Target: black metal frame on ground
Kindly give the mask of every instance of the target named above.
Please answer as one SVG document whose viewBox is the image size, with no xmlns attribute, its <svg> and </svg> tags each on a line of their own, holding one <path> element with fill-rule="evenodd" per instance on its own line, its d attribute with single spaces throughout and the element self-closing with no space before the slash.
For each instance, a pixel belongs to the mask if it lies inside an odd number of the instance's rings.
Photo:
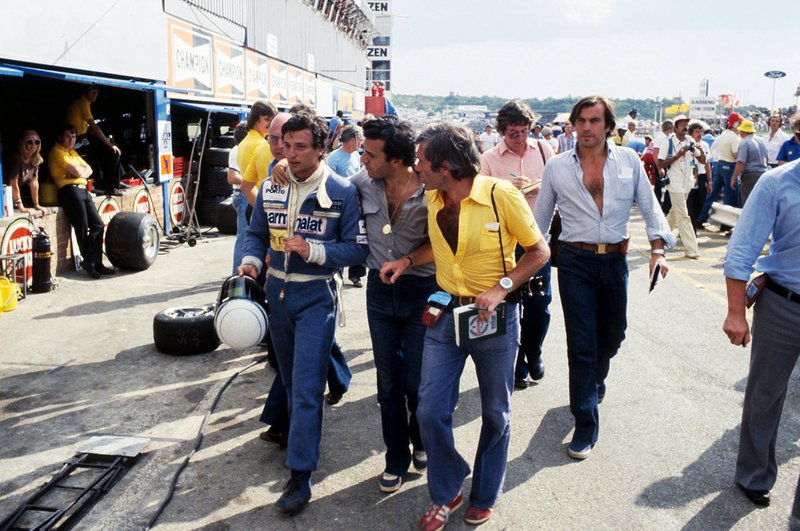
<svg viewBox="0 0 800 531">
<path fill-rule="evenodd" d="M 70 529 L 83 517 L 94 504 L 114 486 L 135 463 L 135 458 L 123 456 L 110 456 L 87 453 L 79 453 L 61 467 L 58 473 L 0 523 L 0 531 L 19 530 L 47 530 L 56 527 L 60 529 Z M 87 479 L 86 474 L 90 481 L 83 485 L 68 484 L 70 480 Z M 63 497 L 59 501 L 59 493 Z"/>
</svg>

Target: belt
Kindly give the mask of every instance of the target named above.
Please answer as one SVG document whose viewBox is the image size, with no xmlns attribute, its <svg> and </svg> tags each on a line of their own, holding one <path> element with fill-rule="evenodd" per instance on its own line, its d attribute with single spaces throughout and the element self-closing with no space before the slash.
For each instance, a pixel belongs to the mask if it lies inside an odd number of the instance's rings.
<svg viewBox="0 0 800 531">
<path fill-rule="evenodd" d="M 319 280 L 329 280 L 332 278 L 333 274 L 321 275 L 316 275 L 296 273 L 291 273 L 288 275 L 283 271 L 270 267 L 268 270 L 268 275 L 285 281 L 298 282 L 309 282 Z"/>
<path fill-rule="evenodd" d="M 453 308 L 466 305 L 473 304 L 475 303 L 476 297 L 472 296 L 459 296 L 451 294 L 451 300 L 449 306 Z"/>
<path fill-rule="evenodd" d="M 605 243 L 595 244 L 591 243 L 577 242 L 562 241 L 559 243 L 575 248 L 592 252 L 596 254 L 607 254 L 617 252 L 625 254 L 627 247 L 627 239 L 620 242 L 611 244 Z"/>
<path fill-rule="evenodd" d="M 765 286 L 775 293 L 785 298 L 790 301 L 800 303 L 800 294 L 791 291 L 783 287 L 776 283 L 770 278 L 768 278 Z"/>
<path fill-rule="evenodd" d="M 76 187 L 82 189 L 86 189 L 87 187 L 86 185 L 74 184 L 66 184 L 65 187 L 70 186 Z"/>
</svg>

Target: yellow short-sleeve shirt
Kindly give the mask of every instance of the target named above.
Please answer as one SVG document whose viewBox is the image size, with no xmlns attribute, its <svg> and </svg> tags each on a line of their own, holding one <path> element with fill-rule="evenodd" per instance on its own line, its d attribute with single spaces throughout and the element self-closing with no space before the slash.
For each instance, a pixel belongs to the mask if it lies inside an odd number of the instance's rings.
<svg viewBox="0 0 800 531">
<path fill-rule="evenodd" d="M 269 175 L 269 166 L 274 158 L 268 142 L 257 146 L 249 164 L 243 174 L 243 180 L 252 184 L 257 185 L 267 179 Z"/>
<path fill-rule="evenodd" d="M 94 120 L 90 107 L 90 103 L 85 96 L 81 96 L 70 104 L 66 112 L 66 123 L 73 125 L 75 127 L 78 136 L 86 134 L 88 127 L 88 122 Z"/>
<path fill-rule="evenodd" d="M 244 139 L 238 144 L 237 159 L 237 164 L 241 172 L 244 172 L 248 167 L 255 153 L 257 147 L 263 144 L 269 145 L 268 144 L 265 138 L 254 129 L 250 129 Z"/>
<path fill-rule="evenodd" d="M 47 159 L 49 171 L 58 188 L 71 184 L 80 185 L 87 185 L 87 179 L 80 177 L 75 177 L 68 173 L 67 168 L 70 165 L 87 165 L 86 163 L 74 149 L 68 149 L 60 144 L 56 143 L 49 152 Z"/>
<path fill-rule="evenodd" d="M 517 242 L 524 247 L 535 245 L 542 237 L 526 199 L 509 181 L 478 175 L 474 179 L 470 195 L 461 201 L 459 219 L 457 251 L 454 255 L 437 222 L 437 214 L 444 206 L 444 201 L 437 190 L 426 191 L 428 203 L 428 228 L 436 265 L 436 276 L 438 285 L 447 292 L 460 296 L 477 296 L 495 285 L 504 274 L 503 259 L 508 272 L 516 266 L 515 249 Z M 491 198 L 492 186 L 500 222 L 496 219 Z M 500 242 L 497 230 L 502 238 L 504 255 L 501 260 Z"/>
</svg>

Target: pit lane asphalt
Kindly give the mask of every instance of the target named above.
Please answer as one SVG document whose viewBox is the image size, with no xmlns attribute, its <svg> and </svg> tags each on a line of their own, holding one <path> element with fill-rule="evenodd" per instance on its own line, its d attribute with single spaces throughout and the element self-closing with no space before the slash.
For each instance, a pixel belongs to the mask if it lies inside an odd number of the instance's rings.
<svg viewBox="0 0 800 531">
<path fill-rule="evenodd" d="M 793 377 L 778 440 L 779 475 L 771 507 L 758 510 L 734 488 L 733 475 L 749 350 L 731 346 L 720 329 L 725 313 L 721 260 L 725 238 L 704 233 L 700 261 L 683 260 L 681 250 L 668 253 L 674 271 L 648 296 L 644 229 L 638 219 L 632 228 L 627 339 L 612 364 L 606 400 L 601 407 L 601 437 L 590 458 L 577 463 L 565 455 L 573 424 L 568 405 L 566 347 L 560 303 L 554 281 L 553 321 L 545 343 L 546 376 L 540 383 L 513 395 L 511 441 L 505 491 L 485 529 L 785 529 L 800 468 L 800 414 L 797 375 Z M 78 272 L 62 275 L 58 291 L 31 295 L 13 312 L 0 315 L 0 518 L 5 516 L 47 479 L 93 435 L 134 435 L 152 438 L 137 464 L 79 524 L 78 529 L 143 529 L 156 510 L 180 461 L 189 453 L 202 419 L 227 377 L 263 353 L 257 349 L 236 352 L 224 346 L 209 354 L 180 358 L 157 353 L 152 344 L 152 316 L 167 307 L 212 303 L 230 267 L 233 238 L 220 236 L 162 253 L 150 270 L 93 280 Z M 279 514 L 273 507 L 287 478 L 282 450 L 260 440 L 258 416 L 274 373 L 262 364 L 242 374 L 224 394 L 207 427 L 204 444 L 181 477 L 175 497 L 158 522 L 157 529 L 413 529 L 429 502 L 425 476 L 411 473 L 397 494 L 379 494 L 376 481 L 383 468 L 383 448 L 363 290 L 348 285 L 344 291 L 347 326 L 336 331 L 354 375 L 350 391 L 339 405 L 325 408 L 320 467 L 313 477 L 313 499 L 305 511 L 292 519 Z M 456 444 L 471 464 L 480 428 L 480 404 L 473 364 L 468 362 L 462 380 L 459 407 L 454 415 Z M 464 529 L 463 508 L 453 513 L 449 529 Z"/>
</svg>

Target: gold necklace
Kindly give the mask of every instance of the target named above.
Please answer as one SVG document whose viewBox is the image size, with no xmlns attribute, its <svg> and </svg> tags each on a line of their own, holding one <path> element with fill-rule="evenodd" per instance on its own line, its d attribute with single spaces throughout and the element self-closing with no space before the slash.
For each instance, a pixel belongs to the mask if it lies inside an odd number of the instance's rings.
<svg viewBox="0 0 800 531">
<path fill-rule="evenodd" d="M 382 230 L 383 234 L 387 235 L 392 232 L 392 223 L 400 208 L 404 202 L 404 198 L 411 180 L 413 174 L 410 174 L 408 178 L 404 188 L 397 205 L 394 210 L 394 211 L 389 217 L 389 222 L 383 226 Z"/>
</svg>

